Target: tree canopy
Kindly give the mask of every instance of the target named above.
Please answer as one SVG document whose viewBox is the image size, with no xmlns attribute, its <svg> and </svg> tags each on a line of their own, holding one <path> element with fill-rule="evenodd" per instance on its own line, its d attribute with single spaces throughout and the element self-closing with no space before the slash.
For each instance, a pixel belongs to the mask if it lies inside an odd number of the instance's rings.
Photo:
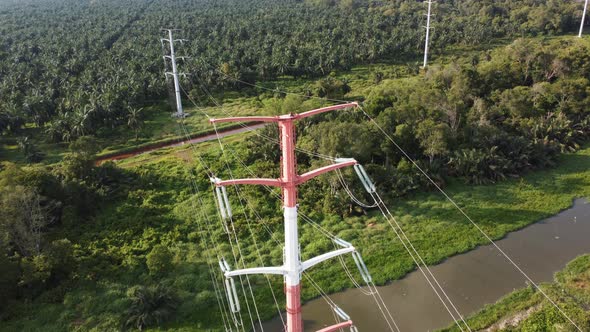
<svg viewBox="0 0 590 332">
<path fill-rule="evenodd" d="M 174 1 L 118 0 L 90 1 L 63 0 L 0 2 L 0 132 L 16 133 L 27 123 L 41 127 L 53 141 L 71 141 L 81 136 L 101 134 L 105 129 L 129 125 L 130 111 L 166 96 L 168 87 L 164 78 L 163 50 L 160 44 L 161 28 L 173 27 L 184 30 L 176 37 L 189 39 L 188 43 L 178 46 L 178 53 L 193 57 L 179 65 L 189 75 L 184 84 L 189 92 L 195 80 L 203 81 L 212 89 L 239 88 L 232 77 L 250 82 L 275 78 L 282 75 L 305 76 L 324 76 L 336 69 L 350 69 L 353 65 L 411 58 L 422 51 L 424 4 L 413 0 L 367 1 L 233 0 L 186 0 Z M 575 30 L 580 18 L 582 4 L 575 2 L 530 0 L 524 1 L 441 1 L 436 6 L 435 31 L 432 37 L 432 49 L 437 52 L 450 45 L 479 45 L 495 38 L 559 34 Z M 548 72 L 533 74 L 556 76 L 561 70 L 560 64 L 556 63 Z M 335 93 L 319 87 L 319 94 L 329 96 Z"/>
</svg>

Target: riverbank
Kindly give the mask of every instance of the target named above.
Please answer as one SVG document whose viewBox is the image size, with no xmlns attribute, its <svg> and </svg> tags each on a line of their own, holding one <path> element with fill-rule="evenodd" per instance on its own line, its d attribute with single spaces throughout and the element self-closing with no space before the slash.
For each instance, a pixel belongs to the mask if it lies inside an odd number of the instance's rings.
<svg viewBox="0 0 590 332">
<path fill-rule="evenodd" d="M 551 282 L 556 272 L 562 269 L 573 259 L 582 254 L 590 253 L 590 243 L 587 236 L 590 232 L 590 205 L 586 199 L 576 199 L 572 207 L 553 216 L 511 233 L 496 243 L 536 283 Z M 486 305 L 494 303 L 514 290 L 528 286 L 525 278 L 493 245 L 485 245 L 465 253 L 448 258 L 444 262 L 430 267 L 430 271 L 436 278 L 462 316 L 468 316 L 479 311 Z M 380 294 L 390 309 L 400 331 L 409 332 L 418 332 L 431 331 L 444 327 L 453 322 L 451 317 L 429 285 L 420 271 L 415 271 L 402 278 L 384 286 L 378 287 Z M 375 315 L 375 306 L 373 297 L 365 296 L 359 289 L 349 289 L 329 296 L 351 317 L 360 331 L 389 331 L 386 321 Z M 331 323 L 331 313 L 322 298 L 305 303 L 302 310 L 307 330 L 318 330 Z M 281 322 L 276 318 L 265 326 L 265 330 L 274 331 L 280 330 Z M 514 322 L 523 317 L 516 315 L 509 321 Z"/>
<path fill-rule="evenodd" d="M 473 330 L 489 332 L 500 331 L 577 331 L 538 291 L 531 287 L 527 287 L 511 293 L 504 297 L 495 304 L 487 306 L 477 313 L 465 320 Z M 541 286 L 544 291 L 573 319 L 582 331 L 590 331 L 590 255 L 582 255 L 571 262 L 561 271 L 555 274 L 555 281 Z M 439 331 L 444 332 L 453 332 L 460 331 L 457 327 L 453 326 Z"/>
</svg>

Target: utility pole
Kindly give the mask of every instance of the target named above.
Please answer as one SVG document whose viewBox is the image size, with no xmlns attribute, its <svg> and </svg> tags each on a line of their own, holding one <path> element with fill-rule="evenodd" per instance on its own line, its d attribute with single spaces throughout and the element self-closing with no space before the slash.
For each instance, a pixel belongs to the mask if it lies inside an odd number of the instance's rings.
<svg viewBox="0 0 590 332">
<path fill-rule="evenodd" d="M 167 70 L 167 60 L 171 61 L 172 72 L 165 72 L 166 77 L 172 76 L 174 81 L 175 94 L 177 110 L 173 115 L 175 117 L 182 118 L 186 118 L 186 113 L 184 113 L 181 100 L 180 88 L 179 79 L 179 74 L 177 68 L 175 52 L 174 46 L 174 42 L 184 42 L 185 40 L 181 39 L 173 40 L 173 31 L 179 31 L 176 29 L 162 29 L 162 31 L 166 31 L 168 34 L 168 39 L 162 38 L 160 43 L 168 42 L 169 46 L 170 54 L 163 56 L 165 64 Z M 184 59 L 187 57 L 178 57 Z"/>
<path fill-rule="evenodd" d="M 267 116 L 237 117 L 217 119 L 210 119 L 210 123 L 241 122 L 270 122 L 277 123 L 280 130 L 280 147 L 282 154 L 280 165 L 281 177 L 277 179 L 252 178 L 248 179 L 235 179 L 223 181 L 217 178 L 211 178 L 217 189 L 230 185 L 237 185 L 241 184 L 270 186 L 282 188 L 284 223 L 284 257 L 282 266 L 249 268 L 232 271 L 225 260 L 220 261 L 220 266 L 226 278 L 226 292 L 234 313 L 239 311 L 238 297 L 232 277 L 249 274 L 278 274 L 284 276 L 286 299 L 286 332 L 303 332 L 303 324 L 301 310 L 301 275 L 304 271 L 321 262 L 344 254 L 351 253 L 364 280 L 368 283 L 373 282 L 360 255 L 350 243 L 337 238 L 333 242 L 341 248 L 301 262 L 300 255 L 297 214 L 297 187 L 303 183 L 327 172 L 349 166 L 362 167 L 353 159 L 338 159 L 333 164 L 313 170 L 301 175 L 297 174 L 297 165 L 295 151 L 295 121 L 321 113 L 353 107 L 358 107 L 356 102 L 322 108 L 298 114 L 289 114 L 278 116 Z M 337 331 L 343 328 L 350 327 L 352 331 L 356 331 L 352 321 L 339 307 L 333 307 L 334 312 L 344 321 L 319 331 L 326 332 Z M 228 203 L 227 197 L 219 197 L 221 190 L 216 190 L 218 201 Z"/>
<path fill-rule="evenodd" d="M 425 49 L 424 53 L 424 57 L 423 68 L 427 68 L 428 58 L 429 44 L 430 30 L 431 12 L 431 8 L 433 1 L 431 0 L 427 0 L 428 6 L 427 20 L 426 31 Z"/>
<path fill-rule="evenodd" d="M 585 2 L 583 14 L 580 28 L 578 37 L 581 38 L 583 33 L 583 29 L 585 24 L 585 19 L 588 5 L 589 1 L 590 0 L 585 0 Z"/>
</svg>

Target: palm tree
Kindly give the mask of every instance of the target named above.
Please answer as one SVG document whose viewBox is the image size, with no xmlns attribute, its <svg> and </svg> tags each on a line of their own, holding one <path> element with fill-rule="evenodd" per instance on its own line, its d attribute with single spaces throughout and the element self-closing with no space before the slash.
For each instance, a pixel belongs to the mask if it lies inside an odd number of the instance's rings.
<svg viewBox="0 0 590 332">
<path fill-rule="evenodd" d="M 143 109 L 144 108 L 128 108 L 127 119 L 127 125 L 130 129 L 134 131 L 135 135 L 135 139 L 137 142 L 139 131 L 140 131 L 143 124 L 143 121 L 141 117 L 141 113 Z"/>
<path fill-rule="evenodd" d="M 140 287 L 135 290 L 131 298 L 131 305 L 127 311 L 125 320 L 123 324 L 125 328 L 136 328 L 141 331 L 146 327 L 158 325 L 172 317 L 178 305 L 178 300 L 171 290 L 160 285 L 156 286 Z"/>
</svg>

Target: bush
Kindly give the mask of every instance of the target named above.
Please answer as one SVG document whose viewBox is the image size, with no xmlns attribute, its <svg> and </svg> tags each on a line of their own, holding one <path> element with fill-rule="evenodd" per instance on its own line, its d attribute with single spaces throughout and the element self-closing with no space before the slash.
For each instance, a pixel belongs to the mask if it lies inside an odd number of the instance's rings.
<svg viewBox="0 0 590 332">
<path fill-rule="evenodd" d="M 16 297 L 17 289 L 15 286 L 17 284 L 19 276 L 19 269 L 17 264 L 10 260 L 8 256 L 4 254 L 4 249 L 0 254 L 0 266 L 2 266 L 2 272 L 0 275 L 0 292 L 2 295 L 2 301 L 0 301 L 0 320 L 4 319 L 6 315 L 5 311 L 9 306 L 8 301 Z"/>
<path fill-rule="evenodd" d="M 156 245 L 152 250 L 146 257 L 146 263 L 150 273 L 152 275 L 160 276 L 165 274 L 167 272 L 172 268 L 172 254 L 166 246 L 160 245 Z"/>
<path fill-rule="evenodd" d="M 41 161 L 44 156 L 38 149 L 31 141 L 28 137 L 24 137 L 17 140 L 19 148 L 24 155 L 25 159 L 28 163 L 36 163 Z"/>
<path fill-rule="evenodd" d="M 59 239 L 61 240 L 56 240 L 51 243 L 47 251 L 52 267 L 52 278 L 56 280 L 57 282 L 62 281 L 67 278 L 76 267 L 76 262 L 74 257 L 74 253 L 72 243 L 67 239 Z"/>
<path fill-rule="evenodd" d="M 179 302 L 175 294 L 169 289 L 160 285 L 155 286 L 141 287 L 134 289 L 130 298 L 131 304 L 125 315 L 123 326 L 126 329 L 135 328 L 141 331 L 146 327 L 157 326 L 170 319 L 174 314 L 178 306 Z"/>
<path fill-rule="evenodd" d="M 323 97 L 335 99 L 334 98 L 340 99 L 343 98 L 345 94 L 351 91 L 350 87 L 346 80 L 335 79 L 334 75 L 330 75 L 316 82 L 315 94 L 320 97 L 325 98 Z"/>
</svg>

